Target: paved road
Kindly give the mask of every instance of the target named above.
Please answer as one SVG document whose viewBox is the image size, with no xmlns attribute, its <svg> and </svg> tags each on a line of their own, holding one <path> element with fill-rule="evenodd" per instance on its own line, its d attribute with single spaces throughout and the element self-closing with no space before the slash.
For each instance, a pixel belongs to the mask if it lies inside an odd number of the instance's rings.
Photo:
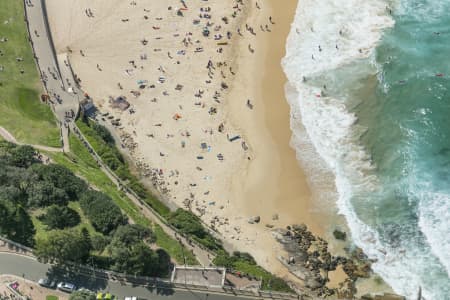
<svg viewBox="0 0 450 300">
<path fill-rule="evenodd" d="M 85 287 L 94 290 L 112 293 L 122 299 L 126 296 L 135 296 L 153 300 L 207 300 L 237 300 L 252 299 L 247 297 L 228 295 L 176 289 L 153 289 L 145 287 L 125 285 L 118 282 L 108 281 L 101 279 L 94 279 L 84 275 L 70 274 L 60 269 L 57 269 L 49 265 L 41 263 L 31 258 L 14 254 L 6 253 L 0 253 L 0 274 L 4 274 L 15 275 L 20 277 L 24 277 L 29 280 L 37 281 L 40 278 L 48 277 L 60 281 L 64 280 L 75 284 L 79 287 Z"/>
</svg>

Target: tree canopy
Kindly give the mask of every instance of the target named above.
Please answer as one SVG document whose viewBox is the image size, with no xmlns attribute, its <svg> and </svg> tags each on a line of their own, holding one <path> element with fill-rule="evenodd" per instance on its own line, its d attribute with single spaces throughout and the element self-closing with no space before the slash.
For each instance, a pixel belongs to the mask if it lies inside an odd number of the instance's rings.
<svg viewBox="0 0 450 300">
<path fill-rule="evenodd" d="M 89 241 L 87 241 L 85 235 L 79 230 L 70 229 L 68 230 L 52 230 L 47 236 L 39 238 L 36 240 L 35 254 L 40 261 L 54 263 L 63 263 L 67 261 L 82 263 L 86 261 L 89 255 L 91 248 Z"/>
<path fill-rule="evenodd" d="M 90 220 L 95 229 L 100 232 L 104 234 L 108 234 L 119 226 L 124 224 L 127 222 L 127 218 L 123 215 L 118 206 L 114 203 L 110 197 L 100 192 L 90 190 L 85 192 L 81 197 L 80 201 L 80 205 L 84 213 Z"/>
<path fill-rule="evenodd" d="M 74 227 L 80 223 L 80 217 L 78 213 L 74 210 L 66 206 L 61 206 L 53 205 L 48 207 L 46 213 L 39 218 L 44 224 L 48 226 L 49 229 L 62 229 L 70 227 Z"/>
</svg>

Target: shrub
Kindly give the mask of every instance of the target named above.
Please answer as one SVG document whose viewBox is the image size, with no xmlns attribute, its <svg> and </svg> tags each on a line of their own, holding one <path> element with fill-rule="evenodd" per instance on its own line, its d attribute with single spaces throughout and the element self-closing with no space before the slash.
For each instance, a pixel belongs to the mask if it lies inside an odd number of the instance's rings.
<svg viewBox="0 0 450 300">
<path fill-rule="evenodd" d="M 119 207 L 114 203 L 110 197 L 100 192 L 90 190 L 83 194 L 80 200 L 80 205 L 84 213 L 89 219 L 96 230 L 104 234 L 108 234 L 119 226 L 125 224 L 127 220 L 125 216 L 122 213 Z"/>
<path fill-rule="evenodd" d="M 73 227 L 79 224 L 81 220 L 79 214 L 74 210 L 68 207 L 64 206 L 63 207 L 55 205 L 49 207 L 44 215 L 40 216 L 40 220 L 51 229 L 63 229 L 69 227 Z"/>
</svg>

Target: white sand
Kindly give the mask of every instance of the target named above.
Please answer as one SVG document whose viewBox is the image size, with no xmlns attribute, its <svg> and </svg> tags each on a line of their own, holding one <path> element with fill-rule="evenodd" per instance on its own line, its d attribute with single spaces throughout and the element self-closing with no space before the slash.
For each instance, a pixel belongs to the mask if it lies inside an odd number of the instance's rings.
<svg viewBox="0 0 450 300">
<path fill-rule="evenodd" d="M 307 223 L 316 233 L 323 230 L 322 223 L 313 220 L 321 217 L 316 211 L 304 176 L 296 161 L 294 152 L 289 146 L 289 110 L 284 97 L 285 78 L 280 65 L 281 58 L 284 54 L 284 44 L 295 9 L 296 0 L 283 0 L 282 7 L 277 0 L 261 0 L 257 9 L 254 0 L 244 2 L 245 6 L 239 4 L 237 9 L 235 0 L 185 1 L 189 8 L 183 12 L 184 16 L 177 16 L 176 10 L 182 6 L 179 0 L 156 1 L 152 0 L 123 1 L 119 0 L 47 0 L 53 36 L 58 53 L 72 51 L 69 55 L 74 71 L 81 79 L 82 88 L 91 96 L 102 112 L 108 112 L 121 119 L 121 129 L 116 129 L 119 134 L 130 136 L 137 147 L 130 149 L 133 159 L 140 164 L 148 164 L 155 172 L 159 190 L 166 199 L 184 208 L 190 207 L 208 224 L 214 225 L 226 241 L 234 245 L 237 250 L 250 252 L 260 264 L 279 275 L 287 275 L 276 257 L 284 253 L 265 225 L 269 223 L 279 227 L 302 222 Z M 122 112 L 110 107 L 107 99 L 125 95 L 136 113 Z M 202 30 L 208 21 L 214 23 L 209 38 L 202 36 Z M 261 216 L 261 224 L 248 225 L 248 218 L 257 215 Z M 207 65 L 210 59 L 214 66 L 209 79 Z M 145 89 L 139 89 L 138 80 L 146 80 Z M 245 23 L 254 28 L 256 36 L 247 31 Z M 226 138 L 241 135 L 241 139 L 231 142 Z M 211 14 L 211 19 L 199 18 L 204 13 Z M 224 36 L 219 40 L 213 40 L 216 33 Z M 86 8 L 91 10 L 93 17 L 86 16 Z M 211 8 L 211 12 L 201 12 L 200 8 Z M 178 83 L 183 86 L 181 92 L 175 89 Z M 223 133 L 219 133 L 218 126 L 224 124 Z M 278 214 L 279 220 L 272 220 L 272 214 Z M 253 104 L 253 109 L 248 108 L 247 99 Z M 274 25 L 269 22 L 269 15 L 273 16 Z M 136 97 L 130 91 L 137 91 L 141 94 Z M 222 83 L 229 85 L 228 90 L 221 87 Z M 186 46 L 182 43 L 185 38 L 190 40 Z M 237 18 L 231 17 L 233 11 L 237 11 Z M 218 159 L 218 154 L 223 154 L 223 162 Z M 228 30 L 232 35 L 231 39 L 226 38 Z M 210 109 L 216 109 L 217 113 L 209 114 Z M 173 118 L 177 113 L 182 117 L 177 120 Z M 222 19 L 225 15 L 228 19 L 228 25 Z M 195 52 L 196 48 L 201 48 L 204 52 Z M 206 149 L 201 148 L 201 143 L 206 143 Z M 193 24 L 194 19 L 200 21 L 198 25 Z M 250 148 L 245 151 L 242 142 Z M 157 81 L 162 75 L 164 83 Z M 237 34 L 238 27 L 244 36 Z M 217 42 L 229 43 L 221 46 Z M 215 92 L 221 94 L 214 99 Z M 271 32 L 266 32 L 266 24 Z"/>
</svg>

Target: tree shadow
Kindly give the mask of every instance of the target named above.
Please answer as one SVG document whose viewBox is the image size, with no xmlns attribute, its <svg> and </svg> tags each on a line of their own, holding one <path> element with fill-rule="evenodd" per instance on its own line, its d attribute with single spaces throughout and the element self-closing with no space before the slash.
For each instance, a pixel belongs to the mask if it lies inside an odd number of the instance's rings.
<svg viewBox="0 0 450 300">
<path fill-rule="evenodd" d="M 75 284 L 77 288 L 86 288 L 90 290 L 100 290 L 105 289 L 108 285 L 108 279 L 105 273 L 96 271 L 87 271 L 83 269 L 71 266 L 53 265 L 47 272 L 47 276 L 50 280 L 58 282 L 65 281 Z"/>
</svg>

